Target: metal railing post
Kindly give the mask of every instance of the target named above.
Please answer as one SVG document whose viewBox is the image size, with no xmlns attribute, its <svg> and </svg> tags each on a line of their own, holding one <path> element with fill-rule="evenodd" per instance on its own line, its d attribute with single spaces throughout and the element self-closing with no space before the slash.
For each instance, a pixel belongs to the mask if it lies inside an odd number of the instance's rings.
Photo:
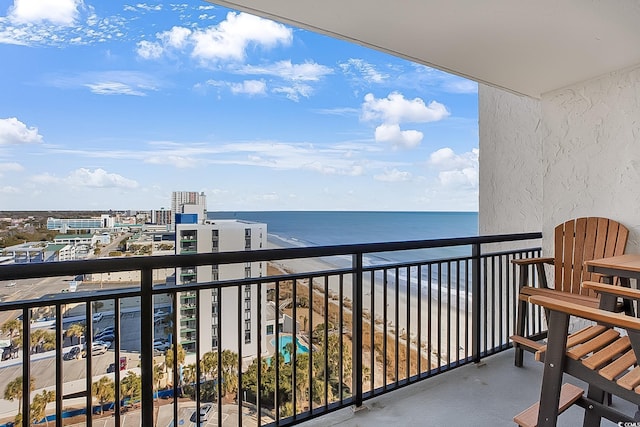
<svg viewBox="0 0 640 427">
<path fill-rule="evenodd" d="M 482 317 L 481 312 L 481 265 L 480 261 L 481 253 L 480 243 L 474 243 L 472 246 L 472 358 L 474 363 L 479 363 L 481 358 L 480 354 L 481 350 L 481 321 Z"/>
<path fill-rule="evenodd" d="M 363 396 L 362 372 L 363 366 L 362 355 L 363 341 L 362 336 L 363 302 L 362 288 L 363 278 L 363 254 L 359 252 L 353 255 L 353 259 L 352 302 L 353 300 L 352 311 L 353 359 L 354 397 L 354 403 L 356 407 L 362 406 Z"/>
<path fill-rule="evenodd" d="M 141 373 L 142 392 L 141 401 L 141 426 L 154 426 L 154 403 L 153 394 L 154 390 L 153 377 L 153 333 L 154 329 L 153 317 L 152 268 L 145 268 L 141 270 Z"/>
</svg>

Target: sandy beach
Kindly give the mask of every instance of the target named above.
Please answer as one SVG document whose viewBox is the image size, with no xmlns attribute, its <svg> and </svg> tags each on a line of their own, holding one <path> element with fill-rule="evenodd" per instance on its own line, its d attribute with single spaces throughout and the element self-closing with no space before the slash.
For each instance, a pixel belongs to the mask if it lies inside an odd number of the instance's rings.
<svg viewBox="0 0 640 427">
<path fill-rule="evenodd" d="M 439 304 L 436 291 L 429 297 L 425 288 L 422 291 L 419 305 L 417 288 L 411 289 L 409 296 L 406 288 L 398 288 L 397 299 L 394 278 L 388 280 L 385 311 L 384 285 L 382 278 L 376 278 L 373 288 L 370 274 L 364 276 L 363 287 L 364 346 L 366 350 L 371 348 L 371 322 L 373 318 L 376 338 L 374 344 L 377 353 L 382 354 L 384 331 L 387 335 L 387 358 L 394 358 L 396 338 L 396 328 L 399 332 L 398 343 L 400 361 L 399 378 L 403 378 L 406 371 L 406 339 L 410 340 L 412 357 L 410 375 L 417 373 L 416 364 L 418 346 L 422 357 L 421 370 L 427 370 L 426 360 L 430 360 L 432 368 L 456 361 L 458 356 L 465 357 L 467 321 L 463 309 L 458 322 L 458 311 L 453 303 L 451 309 L 447 309 L 447 294 L 443 293 Z M 279 261 L 271 263 L 274 268 L 286 273 L 300 273 L 323 272 L 334 270 L 338 267 L 320 259 L 296 259 Z M 343 276 L 343 297 L 345 312 L 349 312 L 353 298 L 352 275 L 348 274 Z M 328 300 L 335 305 L 337 311 L 340 288 L 340 277 L 332 274 L 327 281 L 328 294 L 332 297 Z M 316 278 L 313 285 L 321 303 L 325 286 L 324 278 Z M 418 337 L 418 313 L 419 307 L 421 320 L 420 337 Z M 316 314 L 313 320 L 314 325 L 322 321 L 322 316 Z M 303 311 L 299 311 L 297 316 L 302 328 Z M 386 371 L 389 378 L 389 369 L 394 370 L 392 363 Z M 365 354 L 365 367 L 369 356 Z M 270 242 L 272 248 L 279 247 Z"/>
</svg>

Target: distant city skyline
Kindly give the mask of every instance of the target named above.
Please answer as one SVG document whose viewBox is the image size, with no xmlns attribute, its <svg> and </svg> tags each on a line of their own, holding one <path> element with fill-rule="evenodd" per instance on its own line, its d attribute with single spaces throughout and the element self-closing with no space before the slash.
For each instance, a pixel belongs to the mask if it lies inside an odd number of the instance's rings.
<svg viewBox="0 0 640 427">
<path fill-rule="evenodd" d="M 83 0 L 0 0 L 0 55 L 5 59 L 0 76 L 0 210 L 139 210 L 170 209 L 172 191 L 204 192 L 208 211 L 313 210 L 478 211 L 478 108 L 477 83 L 376 51 L 196 0 L 178 4 Z"/>
</svg>

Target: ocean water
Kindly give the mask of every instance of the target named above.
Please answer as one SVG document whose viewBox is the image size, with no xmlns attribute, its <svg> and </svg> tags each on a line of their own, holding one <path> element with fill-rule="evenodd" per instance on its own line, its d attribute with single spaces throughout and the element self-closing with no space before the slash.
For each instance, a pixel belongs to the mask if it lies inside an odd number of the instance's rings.
<svg viewBox="0 0 640 427">
<path fill-rule="evenodd" d="M 478 214 L 474 212 L 402 212 L 306 211 L 255 211 L 253 212 L 208 212 L 208 219 L 238 219 L 266 223 L 269 241 L 280 247 L 300 247 L 387 242 L 398 242 L 416 240 L 478 236 Z M 414 251 L 369 254 L 364 258 L 367 265 L 377 265 L 385 263 L 410 261 L 427 258 L 434 259 L 469 255 L 470 247 L 451 247 Z M 331 263 L 340 266 L 348 265 L 351 260 L 347 257 L 341 261 L 337 259 L 327 260 Z"/>
<path fill-rule="evenodd" d="M 299 247 L 404 241 L 460 237 L 478 236 L 478 212 L 382 212 L 298 211 L 255 211 L 253 212 L 208 212 L 208 219 L 238 219 L 266 223 L 269 241 L 281 247 Z M 467 256 L 472 252 L 469 246 L 368 254 L 364 258 L 365 265 L 376 265 L 430 259 L 437 259 Z M 348 257 L 334 257 L 322 260 L 337 267 L 349 267 L 352 260 Z M 423 283 L 431 283 L 431 288 L 436 289 L 438 280 L 437 271 L 432 271 L 432 278 L 423 277 Z M 448 272 L 444 270 L 441 277 L 456 280 L 457 271 Z M 400 283 L 407 283 L 406 272 L 401 270 Z M 465 274 L 463 269 L 460 274 Z"/>
<path fill-rule="evenodd" d="M 240 219 L 266 223 L 270 239 L 284 246 L 316 246 L 365 243 L 390 242 L 442 238 L 478 236 L 478 212 L 373 212 L 299 211 L 256 211 L 254 212 L 208 212 L 208 219 Z"/>
</svg>

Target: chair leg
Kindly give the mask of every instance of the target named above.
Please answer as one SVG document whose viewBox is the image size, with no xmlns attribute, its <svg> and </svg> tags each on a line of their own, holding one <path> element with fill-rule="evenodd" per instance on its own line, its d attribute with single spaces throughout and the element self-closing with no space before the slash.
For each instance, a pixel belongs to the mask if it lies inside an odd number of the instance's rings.
<svg viewBox="0 0 640 427">
<path fill-rule="evenodd" d="M 569 321 L 569 315 L 559 312 L 552 312 L 549 318 L 549 324 L 548 345 L 545 357 L 538 418 L 538 426 L 543 427 L 552 426 L 556 426 L 559 410 L 558 406 L 559 402 L 562 382 Z"/>
<path fill-rule="evenodd" d="M 587 393 L 588 398 L 600 403 L 604 403 L 606 398 L 609 407 L 611 404 L 611 393 L 606 393 L 602 390 L 592 385 L 589 385 Z M 583 422 L 583 427 L 599 427 L 601 424 L 601 417 L 595 414 L 593 410 L 585 409 L 585 414 Z"/>
<path fill-rule="evenodd" d="M 516 335 L 524 337 L 525 331 L 527 312 L 527 301 L 518 300 L 517 311 Z M 515 354 L 515 358 L 514 363 L 516 367 L 522 367 L 523 365 L 524 349 L 518 344 L 514 342 Z"/>
</svg>

